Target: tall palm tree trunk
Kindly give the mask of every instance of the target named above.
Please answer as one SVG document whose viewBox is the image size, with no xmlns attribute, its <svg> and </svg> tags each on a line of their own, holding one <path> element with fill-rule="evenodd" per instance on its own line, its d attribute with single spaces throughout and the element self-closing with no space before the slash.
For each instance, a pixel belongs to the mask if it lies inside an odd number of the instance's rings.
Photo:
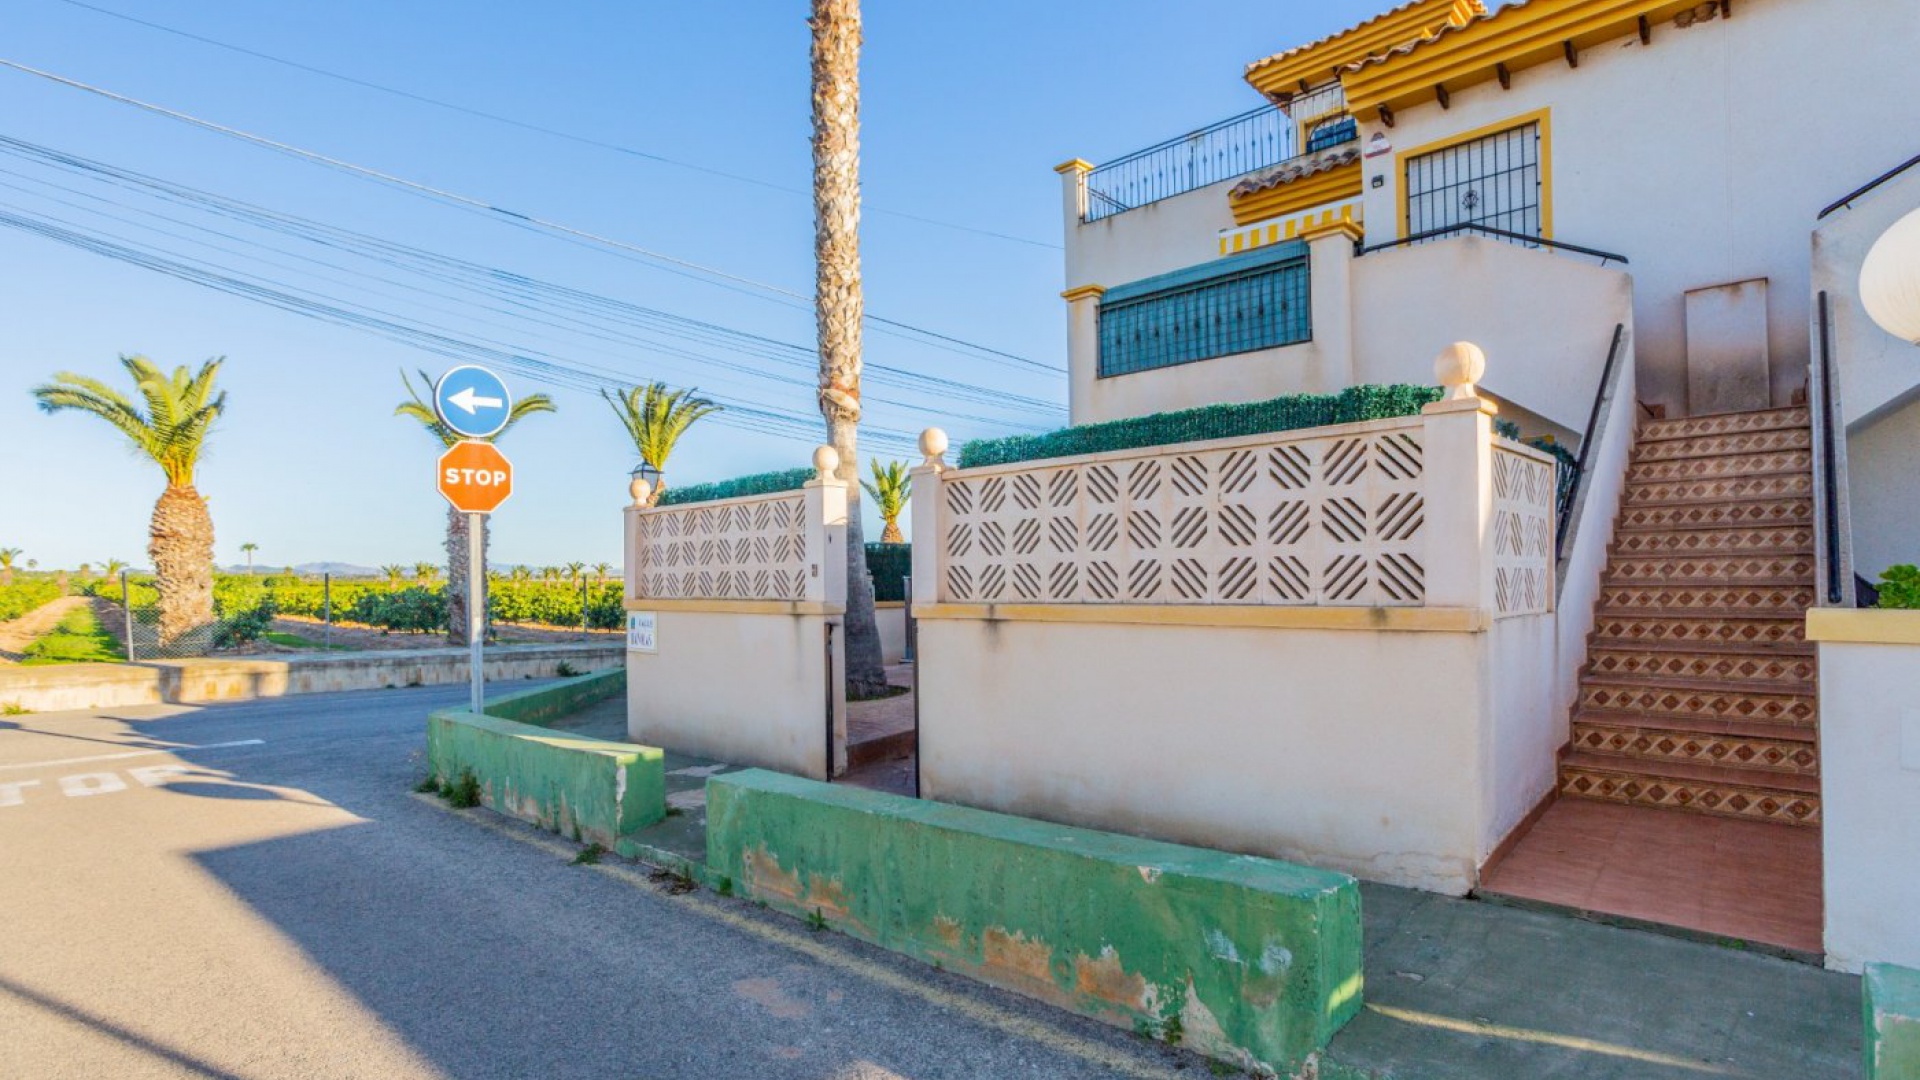
<svg viewBox="0 0 1920 1080">
<path fill-rule="evenodd" d="M 448 573 L 446 588 L 446 606 L 448 614 L 447 640 L 453 647 L 470 645 L 468 595 L 470 577 L 475 571 L 469 560 L 468 515 L 449 507 L 446 543 Z M 481 542 L 483 563 L 491 540 L 486 515 L 481 515 Z M 487 586 L 483 566 L 480 570 L 480 600 L 484 613 L 487 597 Z"/>
<path fill-rule="evenodd" d="M 845 626 L 846 680 L 849 697 L 868 697 L 884 692 L 886 683 L 871 584 L 866 574 L 856 436 L 860 413 L 863 301 L 858 237 L 860 214 L 859 173 L 859 57 L 863 31 L 858 0 L 812 0 L 812 84 L 814 188 L 816 219 L 816 312 L 820 358 L 820 403 L 830 442 L 840 455 L 839 475 L 848 490 L 848 563 Z"/>
<path fill-rule="evenodd" d="M 154 565 L 159 602 L 158 634 L 161 645 L 171 644 L 198 628 L 209 627 L 213 620 L 213 566 L 214 528 L 204 500 L 191 485 L 169 485 L 156 503 L 151 521 L 149 553 Z"/>
</svg>

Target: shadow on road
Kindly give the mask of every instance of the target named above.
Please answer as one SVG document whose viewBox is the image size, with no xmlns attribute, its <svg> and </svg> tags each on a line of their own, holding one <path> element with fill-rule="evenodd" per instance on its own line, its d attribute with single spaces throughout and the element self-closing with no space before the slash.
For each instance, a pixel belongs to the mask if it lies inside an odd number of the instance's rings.
<svg viewBox="0 0 1920 1080">
<path fill-rule="evenodd" d="M 239 1074 L 228 1072 L 188 1053 L 132 1031 L 106 1018 L 42 992 L 33 989 L 0 975 L 0 995 L 9 996 L 69 1022 L 110 1038 L 123 1045 L 163 1060 L 198 1077 L 212 1078 L 216 1080 L 248 1080 Z"/>
</svg>

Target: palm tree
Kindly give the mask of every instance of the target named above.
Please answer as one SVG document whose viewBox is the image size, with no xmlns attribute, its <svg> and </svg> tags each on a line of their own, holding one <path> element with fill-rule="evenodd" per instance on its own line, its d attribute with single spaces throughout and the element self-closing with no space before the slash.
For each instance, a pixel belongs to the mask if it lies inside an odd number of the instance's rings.
<svg viewBox="0 0 1920 1080">
<path fill-rule="evenodd" d="M 846 684 L 849 697 L 866 698 L 884 693 L 886 684 L 871 584 L 865 571 L 856 437 L 861 408 L 862 327 L 864 312 L 859 246 L 859 64 L 862 30 L 859 0 L 811 0 L 811 39 L 813 187 L 816 224 L 816 316 L 819 358 L 819 402 L 830 442 L 840 455 L 838 476 L 848 486 L 846 637 Z"/>
<path fill-rule="evenodd" d="M 382 565 L 379 571 L 387 577 L 390 592 L 396 591 L 407 571 L 406 567 L 398 564 Z"/>
<path fill-rule="evenodd" d="M 429 584 L 434 580 L 438 568 L 436 564 L 429 562 L 419 562 L 413 565 L 413 573 L 418 584 L 425 585 Z"/>
<path fill-rule="evenodd" d="M 569 581 L 578 582 L 583 575 L 586 568 L 585 562 L 568 562 L 565 566 L 566 577 Z"/>
<path fill-rule="evenodd" d="M 512 567 L 510 572 L 509 579 L 516 582 L 523 582 L 530 581 L 533 576 L 533 572 L 531 568 L 523 564 Z"/>
<path fill-rule="evenodd" d="M 893 461 L 884 466 L 875 458 L 870 463 L 872 481 L 862 481 L 862 488 L 876 500 L 876 507 L 885 525 L 880 543 L 893 544 L 903 543 L 904 539 L 898 524 L 898 519 L 910 499 L 910 478 L 907 462 Z"/>
<path fill-rule="evenodd" d="M 543 581 L 550 584 L 557 583 L 561 579 L 563 572 L 561 568 L 557 566 L 547 566 L 540 569 L 540 576 Z"/>
<path fill-rule="evenodd" d="M 655 505 L 665 490 L 664 472 L 668 460 L 680 437 L 699 419 L 723 409 L 720 405 L 698 395 L 695 389 L 669 390 L 664 383 L 655 381 L 616 394 L 602 389 L 601 394 L 621 420 L 638 454 L 644 463 L 663 475 L 654 483 L 649 505 Z"/>
<path fill-rule="evenodd" d="M 153 560 L 159 599 L 159 640 L 171 643 L 190 631 L 211 624 L 213 617 L 213 525 L 204 499 L 194 487 L 194 473 L 211 430 L 226 405 L 226 394 L 213 391 L 222 358 L 209 359 L 191 374 L 185 365 L 176 368 L 170 376 L 148 358 L 136 355 L 120 358 L 145 409 L 99 380 L 64 371 L 32 392 L 44 412 L 73 410 L 95 415 L 121 431 L 139 452 L 161 467 L 167 483 L 151 518 L 149 552 Z"/>
<path fill-rule="evenodd" d="M 612 568 L 611 564 L 606 562 L 601 562 L 593 565 L 592 569 L 594 578 L 594 584 L 603 584 L 611 572 Z"/>
<path fill-rule="evenodd" d="M 9 586 L 13 583 L 13 571 L 15 562 L 23 552 L 23 549 L 16 547 L 0 548 L 0 585 Z"/>
<path fill-rule="evenodd" d="M 253 557 L 259 546 L 257 543 L 249 542 L 240 545 L 240 549 L 245 554 L 247 563 L 247 572 L 250 577 L 253 573 Z"/>
<path fill-rule="evenodd" d="M 103 561 L 103 575 L 108 578 L 117 578 L 126 567 L 126 563 L 122 560 L 111 558 Z"/>
<path fill-rule="evenodd" d="M 89 579 L 92 575 L 92 568 L 90 563 L 84 562 L 78 565 L 77 572 L 78 576 L 84 581 Z"/>
<path fill-rule="evenodd" d="M 446 531 L 448 638 L 449 645 L 469 644 L 468 609 L 469 575 L 469 516 L 448 506 Z M 446 448 L 462 440 L 461 436 L 445 426 L 403 369 L 401 375 L 409 397 L 395 408 L 395 415 L 415 419 Z M 557 411 L 549 395 L 537 393 L 520 398 L 514 402 L 503 428 L 483 441 L 496 442 L 524 418 L 535 413 Z M 490 542 L 490 530 L 486 515 L 482 515 L 481 544 L 483 567 Z M 423 369 L 419 373 L 424 387 L 430 390 L 434 381 Z M 481 580 L 481 610 L 485 611 L 485 576 Z"/>
</svg>

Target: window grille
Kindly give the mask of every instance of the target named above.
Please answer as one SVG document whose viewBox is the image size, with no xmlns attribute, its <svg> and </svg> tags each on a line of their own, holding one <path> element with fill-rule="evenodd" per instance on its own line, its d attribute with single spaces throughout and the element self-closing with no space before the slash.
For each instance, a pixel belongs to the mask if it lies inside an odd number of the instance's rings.
<svg viewBox="0 0 1920 1080">
<path fill-rule="evenodd" d="M 1408 236 L 1464 224 L 1479 224 L 1536 237 L 1543 236 L 1541 209 L 1543 200 L 1539 124 L 1532 123 L 1408 159 L 1404 179 Z"/>
<path fill-rule="evenodd" d="M 1110 377 L 1311 340 L 1308 260 L 1304 253 L 1279 260 L 1266 259 L 1249 266 L 1245 256 L 1226 260 L 1233 268 L 1196 279 L 1190 271 L 1168 276 L 1177 283 L 1103 301 L 1098 310 L 1099 376 Z"/>
<path fill-rule="evenodd" d="M 1357 123 L 1354 117 L 1346 114 L 1317 121 L 1308 133 L 1305 152 L 1311 153 L 1357 139 Z"/>
</svg>

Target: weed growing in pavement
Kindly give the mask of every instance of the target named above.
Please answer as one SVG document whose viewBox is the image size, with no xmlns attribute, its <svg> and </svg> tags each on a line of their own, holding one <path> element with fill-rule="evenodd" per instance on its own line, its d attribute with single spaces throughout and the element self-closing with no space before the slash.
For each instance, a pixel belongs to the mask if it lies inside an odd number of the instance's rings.
<svg viewBox="0 0 1920 1080">
<path fill-rule="evenodd" d="M 672 817 L 684 815 L 685 811 L 683 808 L 669 805 L 665 812 L 665 816 Z"/>
<path fill-rule="evenodd" d="M 716 891 L 718 895 L 725 897 L 729 897 L 733 895 L 734 887 L 731 877 L 722 876 L 719 880 L 716 886 Z"/>
<path fill-rule="evenodd" d="M 0 707 L 0 714 L 11 716 L 28 715 L 33 711 L 16 702 L 9 702 Z"/>
<path fill-rule="evenodd" d="M 582 674 L 579 670 L 574 668 L 569 662 L 563 660 L 556 666 L 556 676 L 562 678 L 568 678 L 577 676 Z"/>
<path fill-rule="evenodd" d="M 586 845 L 572 860 L 572 865 L 597 865 L 607 850 L 604 846 L 597 842 L 593 842 Z"/>
<path fill-rule="evenodd" d="M 1175 1012 L 1167 1016 L 1162 1023 L 1160 1033 L 1163 1040 L 1170 1046 L 1179 1046 L 1183 1040 L 1184 1036 L 1183 1022 L 1179 1013 Z"/>
<path fill-rule="evenodd" d="M 1234 1066 L 1211 1058 L 1206 1060 L 1211 1075 L 1222 1077 L 1232 1075 L 1241 1071 Z"/>
<path fill-rule="evenodd" d="M 481 787 L 477 777 L 471 768 L 465 768 L 457 779 L 441 785 L 441 793 L 449 806 L 458 809 L 465 809 L 479 806 L 481 802 Z"/>
<path fill-rule="evenodd" d="M 828 929 L 828 924 L 823 912 L 820 908 L 816 908 L 806 917 L 806 924 L 809 930 L 817 933 Z"/>
<path fill-rule="evenodd" d="M 414 785 L 413 789 L 416 793 L 431 794 L 437 794 L 440 788 L 438 777 L 430 773 Z"/>
<path fill-rule="evenodd" d="M 698 884 L 685 867 L 666 868 L 662 867 L 654 870 L 649 876 L 649 880 L 658 887 L 672 895 L 680 895 L 697 890 Z"/>
</svg>

